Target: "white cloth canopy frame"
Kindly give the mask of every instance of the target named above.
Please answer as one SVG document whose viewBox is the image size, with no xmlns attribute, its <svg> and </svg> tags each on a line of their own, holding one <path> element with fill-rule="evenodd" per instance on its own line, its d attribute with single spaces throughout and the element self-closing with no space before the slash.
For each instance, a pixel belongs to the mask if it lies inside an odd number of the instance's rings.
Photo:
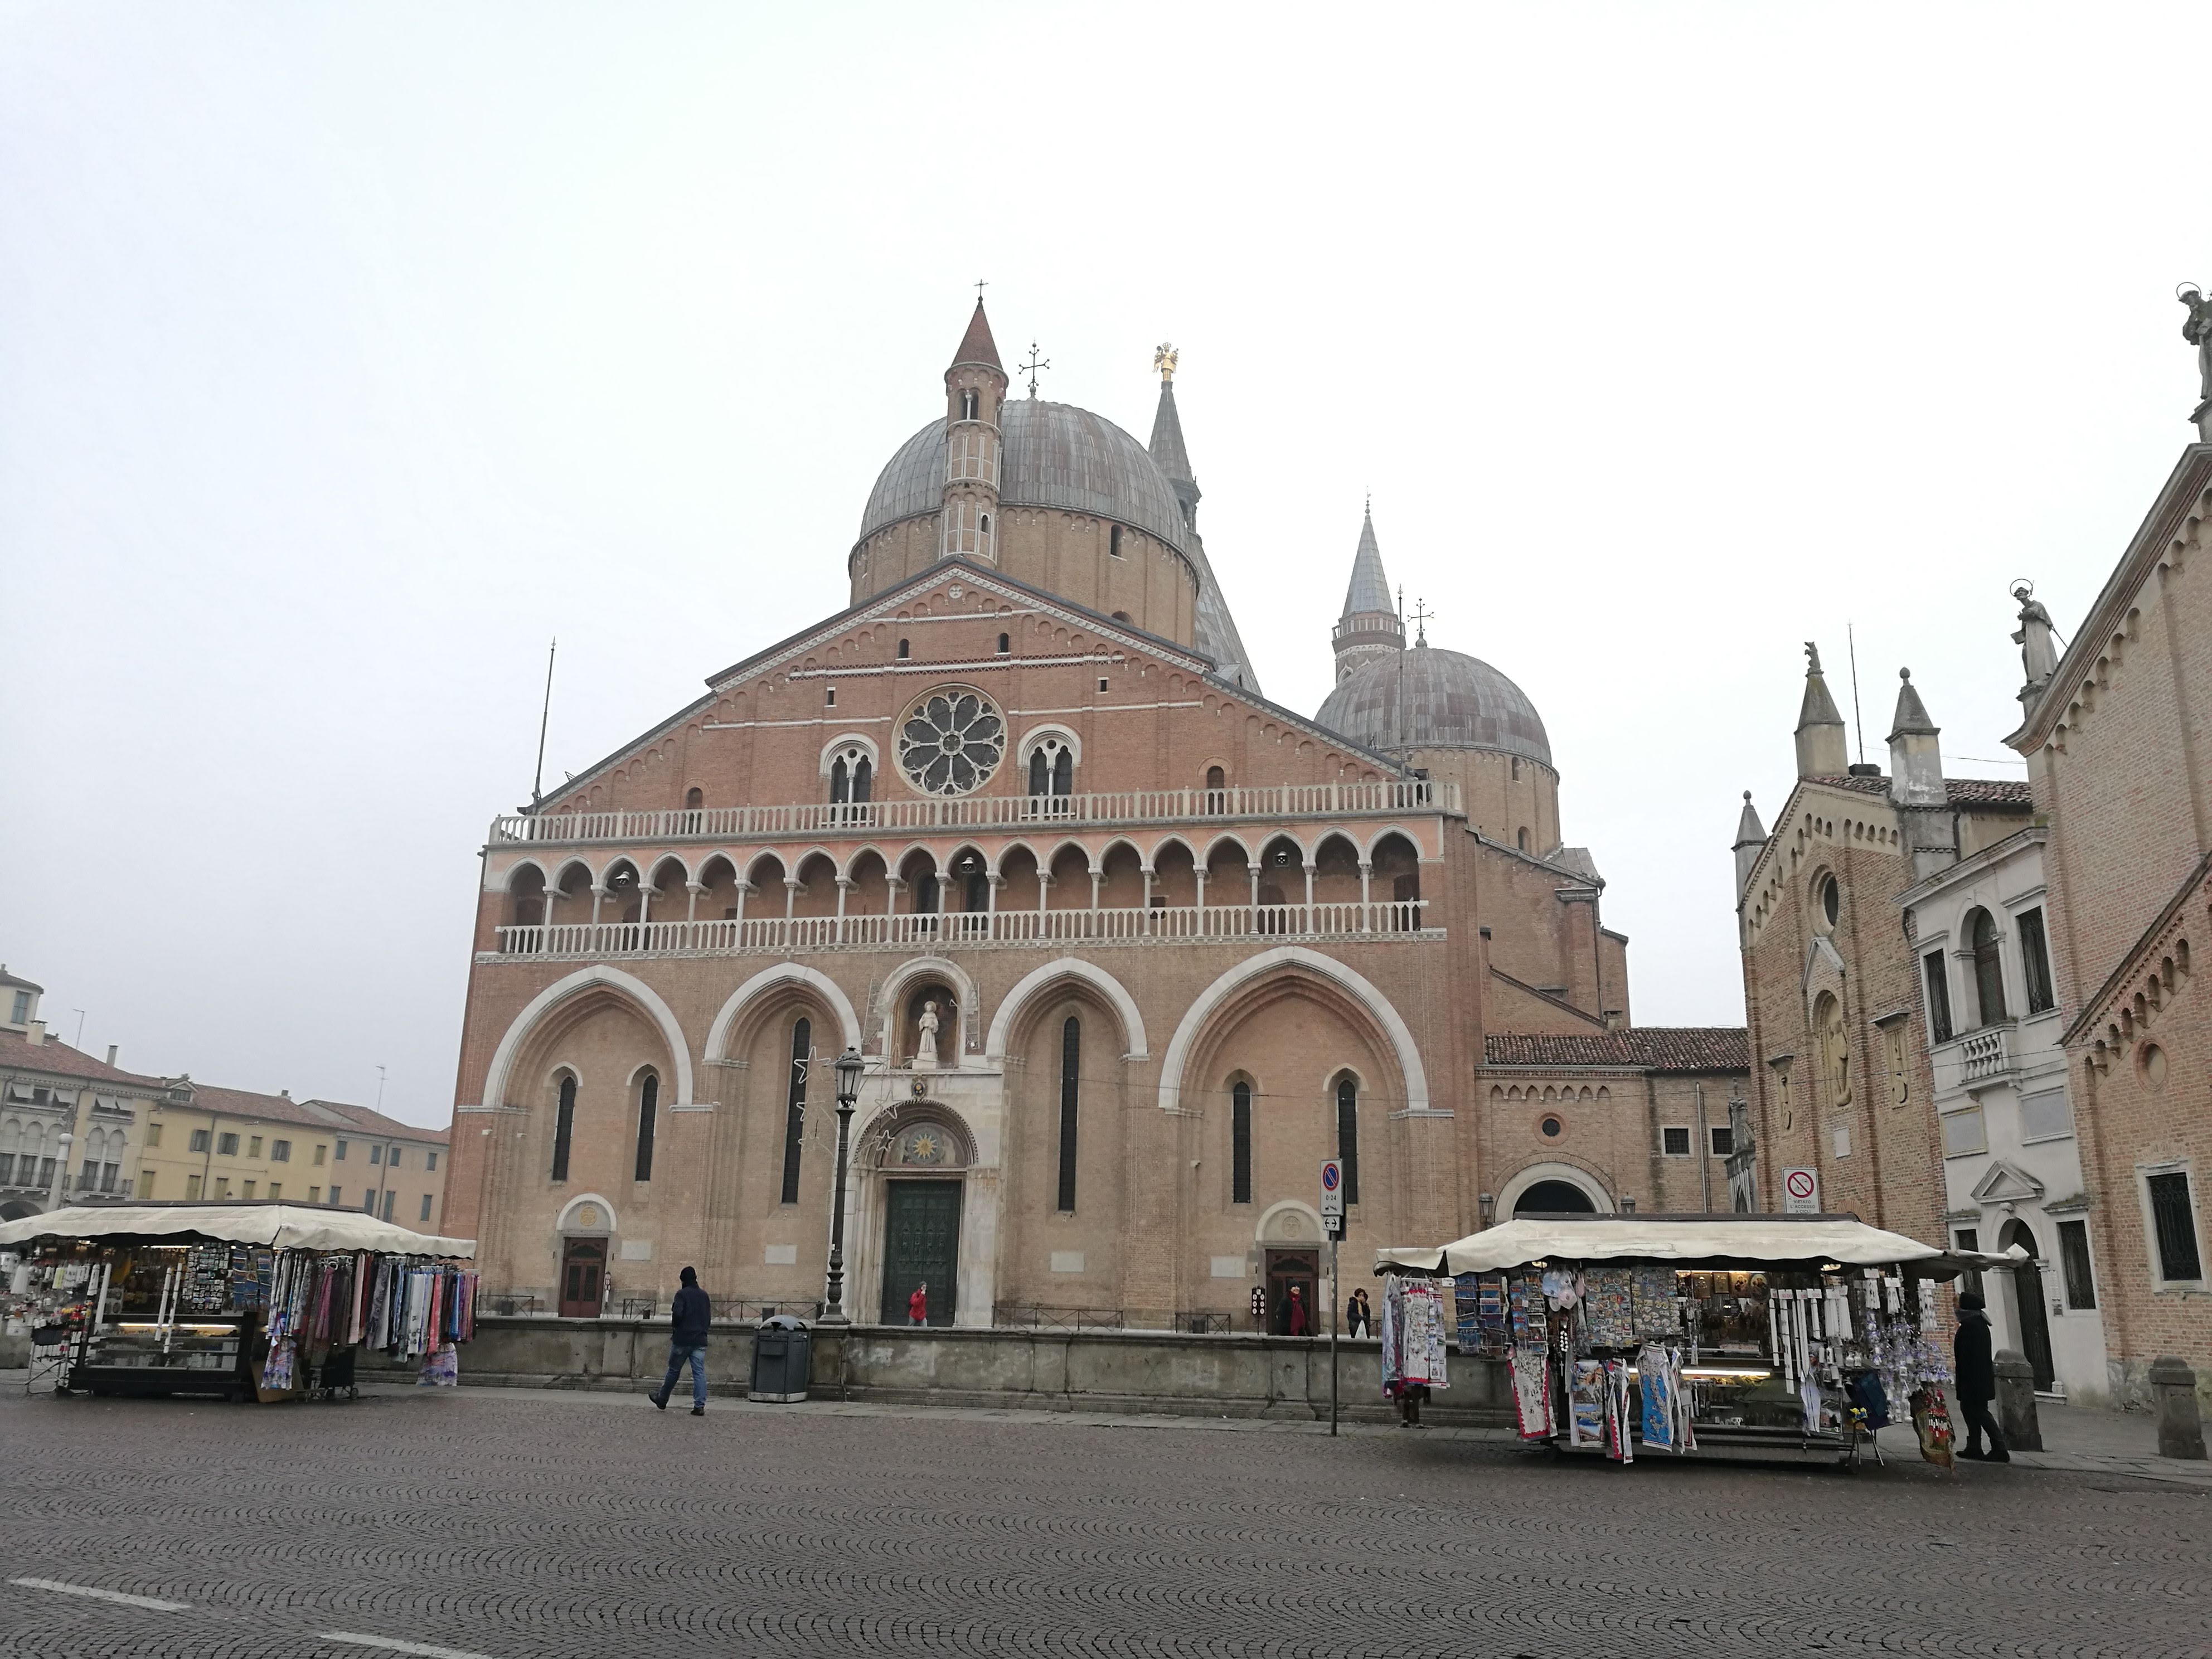
<svg viewBox="0 0 2212 1659">
<path fill-rule="evenodd" d="M 1844 1216 L 1668 1217 L 1632 1215 L 1571 1218 L 1516 1218 L 1439 1247 L 1396 1247 L 1377 1250 L 1376 1270 L 1406 1269 L 1427 1273 L 1497 1272 L 1551 1259 L 1582 1262 L 1624 1260 L 1708 1264 L 1834 1263 L 1843 1267 L 1909 1266 L 1916 1277 L 1946 1279 L 1965 1271 L 2012 1267 L 2027 1254 L 2016 1244 L 2002 1255 L 1947 1251 Z"/>
<path fill-rule="evenodd" d="M 476 1254 L 475 1240 L 424 1235 L 362 1213 L 278 1203 L 228 1205 L 83 1205 L 70 1206 L 0 1224 L 0 1248 L 44 1239 L 193 1238 L 280 1248 L 470 1259 Z"/>
</svg>

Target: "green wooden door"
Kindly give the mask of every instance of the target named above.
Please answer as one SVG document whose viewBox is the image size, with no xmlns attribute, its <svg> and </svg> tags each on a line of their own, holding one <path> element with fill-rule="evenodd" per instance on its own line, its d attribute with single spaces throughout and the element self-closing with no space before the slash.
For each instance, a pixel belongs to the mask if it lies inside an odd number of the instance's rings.
<svg viewBox="0 0 2212 1659">
<path fill-rule="evenodd" d="M 963 1183 L 957 1181 L 895 1180 L 887 1182 L 885 1247 L 881 1318 L 885 1324 L 908 1324 L 911 1293 L 920 1285 L 927 1284 L 927 1321 L 932 1326 L 952 1324 L 957 1299 L 957 1267 Z"/>
</svg>

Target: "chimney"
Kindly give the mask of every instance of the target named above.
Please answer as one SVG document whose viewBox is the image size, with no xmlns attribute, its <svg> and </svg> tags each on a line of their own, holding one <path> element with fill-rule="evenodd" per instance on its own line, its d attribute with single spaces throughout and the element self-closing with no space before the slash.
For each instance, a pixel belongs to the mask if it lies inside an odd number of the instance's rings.
<svg viewBox="0 0 2212 1659">
<path fill-rule="evenodd" d="M 107 1048 L 106 1064 L 112 1068 L 116 1066 L 119 1045 L 112 1043 Z"/>
<path fill-rule="evenodd" d="M 43 1046 L 46 1040 L 46 1022 L 41 1019 L 33 1019 L 27 1023 L 26 1036 L 28 1044 L 33 1047 Z"/>
</svg>

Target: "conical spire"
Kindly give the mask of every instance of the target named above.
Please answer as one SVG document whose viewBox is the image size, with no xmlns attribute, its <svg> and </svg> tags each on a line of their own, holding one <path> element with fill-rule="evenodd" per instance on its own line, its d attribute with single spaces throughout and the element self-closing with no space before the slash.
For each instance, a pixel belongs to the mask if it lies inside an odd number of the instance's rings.
<svg viewBox="0 0 2212 1659">
<path fill-rule="evenodd" d="M 1331 636 L 1340 683 L 1370 660 L 1395 657 L 1407 645 L 1402 623 L 1394 604 L 1372 522 L 1370 501 L 1358 545 L 1344 608 Z"/>
<path fill-rule="evenodd" d="M 1766 834 L 1753 805 L 1751 792 L 1747 790 L 1743 794 L 1744 804 L 1735 842 L 1732 848 L 1740 901 L 1747 888 L 1751 874 L 1766 841 Z"/>
<path fill-rule="evenodd" d="M 1753 805 L 1752 793 L 1747 790 L 1743 793 L 1743 808 L 1741 815 L 1735 847 L 1741 848 L 1748 844 L 1761 844 L 1766 838 L 1766 834 Z"/>
<path fill-rule="evenodd" d="M 1799 777 L 1841 776 L 1847 771 L 1848 759 L 1844 723 L 1824 679 L 1817 645 L 1808 641 L 1805 647 L 1808 666 L 1796 737 Z"/>
<path fill-rule="evenodd" d="M 1194 482 L 1181 425 L 1171 381 L 1164 379 L 1148 448 L 1152 459 L 1171 483 Z"/>
<path fill-rule="evenodd" d="M 953 364 L 975 363 L 985 365 L 1003 374 L 1004 370 L 986 315 L 981 296 L 953 360 Z"/>
<path fill-rule="evenodd" d="M 1890 737 L 1892 740 L 1903 734 L 1936 735 L 1941 731 L 1933 722 L 1917 691 L 1910 680 L 1910 669 L 1900 669 L 1900 689 Z"/>
<path fill-rule="evenodd" d="M 1160 395 L 1147 452 L 1170 485 L 1181 507 L 1187 528 L 1195 533 L 1195 511 L 1201 495 L 1189 459 L 1172 387 L 1171 370 L 1163 375 Z"/>
<path fill-rule="evenodd" d="M 1370 501 L 1366 510 L 1342 615 L 1346 617 L 1361 614 L 1395 614 L 1389 582 L 1385 574 L 1372 521 Z"/>
</svg>

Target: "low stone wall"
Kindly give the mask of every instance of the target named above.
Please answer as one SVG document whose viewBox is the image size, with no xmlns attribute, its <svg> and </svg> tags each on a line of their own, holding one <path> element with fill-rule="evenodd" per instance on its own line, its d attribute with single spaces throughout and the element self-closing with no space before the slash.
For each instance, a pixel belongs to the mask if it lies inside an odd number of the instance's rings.
<svg viewBox="0 0 2212 1659">
<path fill-rule="evenodd" d="M 1329 1407 L 1329 1348 L 1326 1339 L 1142 1331 L 1052 1332 L 1019 1328 L 982 1329 L 860 1326 L 812 1332 L 811 1390 L 814 1396 L 893 1403 L 1326 1420 Z M 477 1337 L 460 1351 L 464 1384 L 641 1391 L 659 1382 L 667 1360 L 667 1325 L 632 1321 L 495 1317 L 480 1318 Z M 1510 1392 L 1503 1362 L 1453 1355 L 1449 1389 L 1435 1393 L 1424 1419 L 1444 1425 L 1499 1425 L 1510 1421 Z M 1352 1419 L 1387 1420 L 1395 1411 L 1380 1395 L 1377 1345 L 1371 1340 L 1339 1343 L 1339 1382 L 1342 1414 Z M 711 1392 L 742 1395 L 750 1364 L 752 1326 L 716 1325 L 708 1351 Z M 363 1377 L 392 1370 L 363 1358 Z"/>
</svg>

